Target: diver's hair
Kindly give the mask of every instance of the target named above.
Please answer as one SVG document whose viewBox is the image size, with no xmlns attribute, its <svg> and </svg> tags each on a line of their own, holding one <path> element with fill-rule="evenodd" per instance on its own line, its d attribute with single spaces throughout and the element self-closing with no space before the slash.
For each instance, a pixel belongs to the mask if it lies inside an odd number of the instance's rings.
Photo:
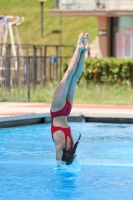
<svg viewBox="0 0 133 200">
<path fill-rule="evenodd" d="M 65 147 L 63 150 L 63 152 L 62 161 L 66 162 L 67 165 L 70 165 L 73 161 L 74 159 L 77 146 L 81 137 L 81 134 L 80 134 L 78 139 L 76 143 L 74 144 L 73 148 L 72 148 L 68 150 L 67 151 Z"/>
</svg>

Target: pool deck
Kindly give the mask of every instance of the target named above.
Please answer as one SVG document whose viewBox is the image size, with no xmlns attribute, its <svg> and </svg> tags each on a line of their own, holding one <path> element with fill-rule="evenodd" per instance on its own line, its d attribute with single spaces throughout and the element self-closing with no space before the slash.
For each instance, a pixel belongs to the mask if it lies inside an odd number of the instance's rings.
<svg viewBox="0 0 133 200">
<path fill-rule="evenodd" d="M 9 127 L 20 125 L 24 125 L 42 123 L 50 123 L 51 120 L 49 112 L 50 108 L 50 104 L 40 103 L 0 103 L 0 128 Z M 74 104 L 70 116 L 68 117 L 68 121 L 75 122 L 98 122 L 117 123 L 132 123 L 133 125 L 133 106 L 125 106 L 105 105 L 100 105 L 80 104 Z"/>
</svg>

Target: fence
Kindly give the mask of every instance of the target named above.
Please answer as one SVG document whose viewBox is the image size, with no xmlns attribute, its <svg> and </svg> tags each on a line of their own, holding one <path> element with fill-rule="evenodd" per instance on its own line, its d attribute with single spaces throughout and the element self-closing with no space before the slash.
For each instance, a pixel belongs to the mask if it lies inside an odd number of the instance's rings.
<svg viewBox="0 0 133 200">
<path fill-rule="evenodd" d="M 63 61 L 64 63 L 64 59 L 68 59 L 71 58 L 75 48 L 74 46 L 63 46 L 48 45 L 44 46 L 40 45 L 29 45 L 15 46 L 19 55 L 20 54 L 22 55 L 13 56 L 11 51 L 12 47 L 11 45 L 5 45 L 7 46 L 0 45 L 0 97 L 0 101 L 18 100 L 22 100 L 30 101 L 30 87 L 34 87 L 35 88 L 37 84 L 44 84 L 49 81 L 52 82 L 52 81 L 61 79 L 63 71 L 62 66 Z"/>
</svg>

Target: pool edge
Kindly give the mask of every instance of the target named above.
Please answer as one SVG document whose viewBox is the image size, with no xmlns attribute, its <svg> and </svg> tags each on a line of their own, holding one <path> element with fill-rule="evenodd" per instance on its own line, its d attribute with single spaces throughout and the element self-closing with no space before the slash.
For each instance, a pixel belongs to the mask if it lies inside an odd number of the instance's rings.
<svg viewBox="0 0 133 200">
<path fill-rule="evenodd" d="M 44 113 L 42 114 L 30 114 L 17 116 L 7 117 L 0 118 L 0 128 L 7 128 L 12 127 L 29 125 L 45 123 L 51 123 L 51 118 L 49 113 Z M 73 113 L 69 116 L 68 117 L 68 121 L 71 122 L 80 122 L 84 123 L 87 122 L 104 123 L 120 123 L 133 124 L 133 117 L 131 116 L 112 115 L 108 115 L 94 114 L 96 115 L 91 114 L 87 114 L 83 115 L 82 113 Z"/>
</svg>

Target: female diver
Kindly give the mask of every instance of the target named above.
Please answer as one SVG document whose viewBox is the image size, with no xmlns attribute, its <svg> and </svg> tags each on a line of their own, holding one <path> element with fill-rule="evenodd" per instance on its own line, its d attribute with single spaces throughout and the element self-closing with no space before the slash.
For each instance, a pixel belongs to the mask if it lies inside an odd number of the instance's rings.
<svg viewBox="0 0 133 200">
<path fill-rule="evenodd" d="M 59 84 L 58 85 L 54 94 L 50 112 L 51 112 L 51 132 L 53 140 L 55 144 L 56 152 L 56 157 L 57 165 L 60 166 L 60 164 L 64 163 L 68 165 L 72 163 L 74 159 L 77 145 L 81 136 L 80 134 L 78 141 L 74 144 L 72 133 L 67 121 L 67 116 L 69 115 L 72 108 L 74 95 L 75 94 L 76 86 L 78 80 L 82 73 L 84 67 L 85 55 L 86 51 L 88 50 L 89 34 L 87 33 L 84 35 L 82 32 L 79 36 L 76 48 L 72 58 L 69 64 L 68 68 Z"/>
</svg>

